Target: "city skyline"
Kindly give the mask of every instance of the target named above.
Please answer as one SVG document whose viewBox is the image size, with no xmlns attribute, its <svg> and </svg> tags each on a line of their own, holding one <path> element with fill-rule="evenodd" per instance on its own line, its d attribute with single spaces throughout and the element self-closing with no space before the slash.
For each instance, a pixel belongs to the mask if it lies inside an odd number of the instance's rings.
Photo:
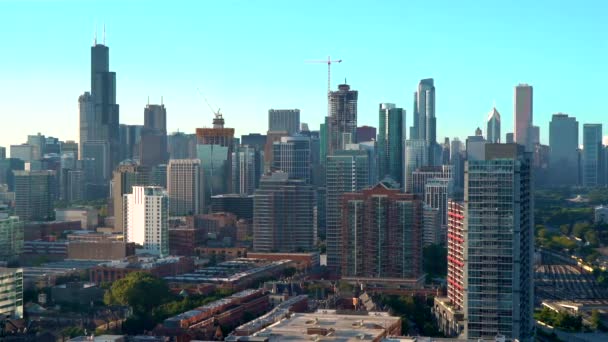
<svg viewBox="0 0 608 342">
<path fill-rule="evenodd" d="M 597 9 L 561 6 L 557 9 L 541 1 L 525 8 L 520 6 L 464 4 L 460 7 L 428 12 L 424 5 L 385 3 L 368 12 L 365 5 L 348 7 L 332 4 L 322 10 L 314 6 L 295 7 L 263 1 L 255 8 L 239 3 L 196 4 L 200 17 L 189 17 L 181 23 L 171 21 L 166 25 L 136 27 L 139 20 L 132 15 L 143 11 L 142 18 L 158 18 L 182 8 L 163 9 L 155 2 L 143 9 L 135 2 L 113 3 L 34 2 L 38 5 L 32 10 L 22 3 L 6 2 L 1 5 L 8 18 L 0 32 L 20 32 L 19 39 L 9 34 L 3 36 L 7 50 L 18 52 L 0 56 L 0 62 L 9 66 L 0 84 L 0 89 L 6 96 L 4 114 L 10 116 L 11 124 L 0 127 L 0 146 L 23 143 L 26 135 L 38 132 L 66 140 L 78 140 L 78 96 L 89 88 L 88 56 L 96 27 L 98 41 L 110 47 L 111 69 L 117 76 L 117 101 L 121 106 L 121 123 L 143 124 L 141 112 L 149 96 L 156 104 L 163 95 L 167 110 L 168 131 L 194 132 L 195 127 L 207 126 L 213 116 L 202 96 L 224 112 L 227 126 L 235 128 L 238 136 L 252 132 L 266 132 L 264 116 L 270 108 L 301 108 L 301 120 L 316 130 L 327 112 L 326 88 L 327 76 L 324 66 L 304 63 L 310 59 L 324 59 L 328 54 L 344 61 L 332 69 L 332 91 L 346 77 L 349 84 L 360 92 L 358 124 L 375 126 L 378 103 L 391 102 L 408 111 L 408 122 L 412 122 L 412 95 L 420 79 L 433 77 L 437 90 L 437 141 L 445 136 L 465 138 L 477 126 L 482 127 L 493 102 L 503 115 L 502 135 L 513 130 L 513 87 L 522 82 L 535 87 L 534 124 L 541 127 L 541 142 L 548 143 L 548 124 L 553 113 L 565 112 L 582 123 L 602 123 L 601 87 L 575 87 L 580 83 L 600 85 L 606 66 L 601 63 L 606 46 L 598 36 L 602 26 Z M 315 17 L 329 24 L 338 13 L 352 35 L 339 42 L 329 39 L 331 29 L 296 27 L 302 22 Z M 389 19 L 401 16 L 408 24 L 401 29 L 379 28 L 370 31 L 356 25 L 361 20 Z M 390 43 L 400 52 L 390 56 L 370 56 L 369 46 Z M 431 40 L 434 47 L 424 56 L 403 45 L 415 46 L 422 39 Z M 240 21 L 242 26 L 252 28 L 246 34 L 225 24 L 227 18 Z M 459 43 L 463 44 L 462 55 L 444 57 Z M 420 22 L 439 23 L 431 30 L 414 29 Z M 288 32 L 277 32 L 277 24 L 296 23 Z M 475 101 L 467 99 L 462 89 L 476 89 Z M 162 47 L 157 53 L 142 53 L 156 44 Z M 40 50 L 46 51 L 44 64 L 35 58 Z M 582 103 L 570 99 L 583 95 L 590 100 Z M 67 18 L 76 11 L 90 14 L 75 18 Z M 491 21 L 490 14 L 510 20 Z M 483 77 L 484 87 L 473 88 Z M 180 39 L 172 39 L 173 33 L 180 33 Z M 271 18 L 279 23 L 264 23 Z M 568 18 L 569 26 L 559 19 Z M 254 116 L 260 120 L 242 120 Z"/>
</svg>

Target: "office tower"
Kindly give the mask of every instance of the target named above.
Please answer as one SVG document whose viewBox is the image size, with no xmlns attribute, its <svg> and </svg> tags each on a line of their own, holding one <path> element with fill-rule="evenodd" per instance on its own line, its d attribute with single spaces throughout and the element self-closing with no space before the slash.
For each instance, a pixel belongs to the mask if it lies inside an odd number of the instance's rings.
<svg viewBox="0 0 608 342">
<path fill-rule="evenodd" d="M 15 158 L 9 158 L 0 160 L 0 184 L 7 184 L 10 192 L 14 191 L 14 175 L 13 171 L 25 170 L 24 169 L 25 164 L 23 160 Z"/>
<path fill-rule="evenodd" d="M 359 150 L 367 152 L 368 156 L 369 172 L 368 170 L 369 179 L 368 184 L 375 184 L 380 181 L 387 181 L 387 179 L 379 177 L 378 172 L 378 162 L 379 164 L 378 149 L 375 141 L 369 141 L 347 146 L 347 150 Z M 390 179 L 400 186 L 402 184 L 392 179 Z"/>
<path fill-rule="evenodd" d="M 491 143 L 500 143 L 501 129 L 501 118 L 499 113 L 494 106 L 488 116 L 487 125 L 487 141 Z"/>
<path fill-rule="evenodd" d="M 447 210 L 448 199 L 453 195 L 453 179 L 451 173 L 450 176 L 441 178 L 440 177 L 428 179 L 425 184 L 424 197 L 424 203 L 430 207 L 439 210 L 440 223 L 442 228 L 446 228 L 448 223 Z M 445 241 L 445 231 L 444 229 L 441 238 L 441 242 Z"/>
<path fill-rule="evenodd" d="M 166 121 L 166 107 L 161 102 L 161 105 L 147 104 L 144 110 L 144 126 L 141 132 L 141 138 L 139 158 L 141 165 L 153 166 L 167 163 L 168 155 Z"/>
<path fill-rule="evenodd" d="M 329 117 L 325 117 L 324 119 L 324 123 L 320 124 L 319 134 L 320 144 L 320 163 L 325 166 L 327 155 L 328 155 L 329 141 L 329 133 L 328 129 L 329 125 Z"/>
<path fill-rule="evenodd" d="M 0 303 L 3 303 L 0 307 L 0 317 L 16 319 L 22 319 L 24 314 L 23 309 L 23 268 L 6 268 L 0 267 L 0 288 L 4 289 L 0 293 Z"/>
<path fill-rule="evenodd" d="M 32 159 L 35 160 L 40 160 L 44 154 L 45 150 L 45 146 L 46 140 L 45 136 L 40 133 L 37 133 L 37 135 L 28 135 L 27 140 L 27 144 L 31 146 L 33 146 L 33 155 Z"/>
<path fill-rule="evenodd" d="M 254 195 L 225 194 L 226 195 L 218 195 L 211 197 L 210 209 L 212 213 L 218 213 L 227 212 L 236 215 L 239 220 L 242 219 L 252 222 L 253 218 L 253 205 Z"/>
<path fill-rule="evenodd" d="M 488 142 L 480 135 L 476 135 L 467 137 L 466 142 L 466 160 L 477 160 L 484 159 L 485 153 L 485 146 Z"/>
<path fill-rule="evenodd" d="M 58 138 L 52 137 L 46 137 L 44 145 L 44 149 L 42 155 L 43 157 L 48 154 L 49 155 L 57 155 L 61 154 L 61 144 Z"/>
<path fill-rule="evenodd" d="M 259 180 L 263 172 L 263 165 L 259 151 L 254 147 L 246 145 L 241 145 L 234 151 L 232 158 L 232 188 L 234 193 L 244 195 L 252 195 L 259 184 Z"/>
<path fill-rule="evenodd" d="M 36 160 L 35 147 L 31 145 L 27 144 L 22 144 L 18 145 L 10 145 L 10 157 L 19 159 L 25 162 L 30 162 Z"/>
<path fill-rule="evenodd" d="M 10 216 L 7 207 L 0 205 L 0 261 L 7 262 L 17 259 L 21 253 L 23 248 L 24 239 L 23 222 L 16 216 Z"/>
<path fill-rule="evenodd" d="M 231 178 L 225 175 L 231 175 L 231 159 L 234 148 L 234 128 L 224 128 L 225 122 L 222 115 L 218 112 L 215 116 L 213 122 L 213 128 L 196 128 L 197 142 L 197 158 L 201 160 L 202 166 L 204 171 L 205 193 L 205 202 L 212 196 L 219 194 L 230 193 L 231 189 Z"/>
<path fill-rule="evenodd" d="M 300 109 L 270 109 L 268 112 L 268 131 L 287 131 L 289 135 L 294 135 L 300 131 Z"/>
<path fill-rule="evenodd" d="M 303 179 L 307 184 L 311 184 L 311 166 L 312 162 L 311 155 L 311 141 L 310 137 L 302 136 L 291 136 L 287 137 L 281 137 L 281 140 L 273 143 L 273 157 L 272 170 L 281 170 L 288 174 L 290 178 L 297 179 Z"/>
<path fill-rule="evenodd" d="M 441 155 L 440 162 L 441 160 L 441 165 L 447 165 L 451 164 L 450 155 L 450 142 L 449 137 L 444 137 L 444 142 L 441 146 Z"/>
<path fill-rule="evenodd" d="M 515 143 L 514 138 L 514 133 L 506 133 L 505 138 L 505 142 L 508 143 Z"/>
<path fill-rule="evenodd" d="M 329 98 L 330 113 L 327 124 L 328 144 L 327 155 L 332 154 L 336 151 L 344 148 L 344 140 L 345 134 L 350 135 L 352 141 L 356 141 L 357 115 L 357 107 L 358 91 L 350 90 L 350 86 L 346 84 L 340 84 L 337 91 L 330 91 Z"/>
<path fill-rule="evenodd" d="M 477 127 L 475 131 L 475 136 L 478 137 L 482 137 L 483 139 L 483 134 L 481 128 L 479 127 Z"/>
<path fill-rule="evenodd" d="M 79 145 L 75 141 L 69 140 L 68 141 L 62 142 L 61 143 L 61 153 L 64 154 L 69 154 L 71 153 L 74 157 L 75 161 L 79 159 Z"/>
<path fill-rule="evenodd" d="M 383 278 L 401 278 L 416 279 L 421 276 L 422 256 L 422 208 L 421 201 L 414 195 L 401 193 L 398 188 L 391 188 L 382 182 L 373 187 L 360 191 L 343 195 L 341 202 L 341 216 L 340 223 L 342 240 L 341 253 L 341 273 L 342 277 Z"/>
<path fill-rule="evenodd" d="M 264 147 L 264 172 L 270 172 L 271 170 L 274 158 L 274 142 L 280 142 L 282 137 L 286 137 L 289 136 L 287 131 L 268 131 L 266 137 L 268 138 Z"/>
<path fill-rule="evenodd" d="M 263 176 L 260 182 L 260 186 L 254 194 L 253 243 L 253 249 L 257 252 L 298 252 L 311 251 L 315 247 L 316 237 L 313 219 L 313 210 L 315 203 L 315 195 L 312 187 L 300 179 L 290 179 L 287 173 L 281 172 L 275 172 L 268 175 Z"/>
<path fill-rule="evenodd" d="M 388 103 L 383 103 L 379 105 L 379 127 L 377 144 L 378 152 L 378 177 L 382 180 L 385 176 L 389 176 L 395 181 L 402 185 L 404 184 L 403 177 L 403 161 L 404 153 L 403 151 L 405 138 L 406 116 L 405 110 L 400 108 L 396 108 L 394 104 Z"/>
<path fill-rule="evenodd" d="M 196 135 L 192 134 L 186 134 L 182 132 L 175 132 L 168 136 L 168 143 L 169 159 L 191 159 L 196 157 Z"/>
<path fill-rule="evenodd" d="M 537 145 L 540 144 L 540 130 L 539 126 L 530 126 L 528 136 L 529 142 L 532 148 Z"/>
<path fill-rule="evenodd" d="M 150 183 L 149 185 L 159 186 L 166 189 L 167 187 L 168 164 L 160 164 L 158 165 L 152 166 L 150 169 Z"/>
<path fill-rule="evenodd" d="M 369 159 L 367 151 L 355 150 L 339 150 L 327 156 L 326 169 L 326 230 L 327 252 L 327 264 L 333 271 L 338 272 L 341 266 L 341 259 L 342 241 L 340 224 L 341 210 L 340 202 L 343 194 L 353 192 L 357 192 L 369 186 Z"/>
<path fill-rule="evenodd" d="M 107 197 L 111 170 L 110 163 L 111 165 L 110 147 L 107 140 L 90 140 L 83 143 L 81 157 L 84 160 L 88 160 L 89 165 L 85 170 L 85 178 L 87 197 L 90 199 L 98 199 Z"/>
<path fill-rule="evenodd" d="M 356 131 L 356 135 L 357 139 L 356 142 L 359 143 L 371 141 L 375 141 L 376 139 L 376 128 L 371 126 L 363 125 L 365 126 L 361 126 L 357 127 Z"/>
<path fill-rule="evenodd" d="M 124 232 L 126 242 L 132 242 L 142 246 L 146 252 L 159 255 L 162 257 L 169 255 L 169 202 L 167 193 L 163 188 L 154 186 L 133 186 L 132 193 L 124 195 L 123 202 L 123 210 L 125 214 L 123 221 Z"/>
<path fill-rule="evenodd" d="M 246 145 L 251 147 L 255 147 L 258 151 L 263 151 L 265 147 L 267 141 L 267 137 L 268 136 L 257 133 L 249 133 L 251 134 L 243 135 L 241 137 L 241 145 Z"/>
<path fill-rule="evenodd" d="M 200 159 L 174 159 L 169 161 L 167 172 L 167 190 L 169 198 L 170 208 L 168 213 L 172 216 L 186 216 L 204 214 L 204 199 L 203 178 Z"/>
<path fill-rule="evenodd" d="M 551 177 L 551 183 L 557 185 L 578 185 L 578 171 L 579 128 L 579 124 L 575 117 L 570 117 L 566 114 L 561 113 L 553 114 L 552 119 L 549 125 L 550 168 Z"/>
<path fill-rule="evenodd" d="M 6 148 L 1 146 L 0 147 L 0 160 L 2 160 L 6 159 Z"/>
<path fill-rule="evenodd" d="M 453 166 L 449 165 L 443 165 L 441 166 L 423 166 L 418 168 L 411 173 L 411 187 L 409 192 L 416 194 L 422 198 L 424 198 L 425 194 L 425 187 L 428 182 L 433 179 L 439 179 L 448 181 L 452 180 L 453 176 Z"/>
<path fill-rule="evenodd" d="M 112 186 L 113 212 L 114 216 L 114 232 L 123 232 L 125 227 L 123 225 L 124 220 L 123 203 L 124 195 L 132 193 L 133 186 L 144 186 L 149 184 L 149 168 L 144 167 L 132 162 L 123 162 L 113 171 Z"/>
<path fill-rule="evenodd" d="M 533 87 L 526 84 L 520 84 L 515 87 L 514 98 L 514 133 L 513 137 L 515 143 L 525 146 L 527 151 L 532 151 L 532 145 L 529 134 L 531 126 L 533 125 Z"/>
<path fill-rule="evenodd" d="M 434 80 L 431 78 L 419 81 L 418 90 L 414 94 L 414 101 L 413 126 L 411 127 L 409 140 L 424 140 L 428 149 L 427 154 L 428 158 L 427 162 L 431 165 L 438 164 L 438 157 L 439 150 L 437 146 L 436 139 L 435 94 Z"/>
<path fill-rule="evenodd" d="M 583 124 L 583 172 L 582 176 L 583 186 L 588 187 L 601 186 L 604 180 L 603 172 L 602 135 L 602 124 Z"/>
<path fill-rule="evenodd" d="M 533 188 L 530 159 L 530 154 L 525 152 L 525 147 L 518 144 L 486 144 L 485 149 L 485 158 L 481 160 L 468 160 L 465 169 L 465 216 L 464 220 L 465 248 L 464 254 L 465 278 L 464 289 L 465 335 L 468 340 L 491 339 L 498 334 L 504 335 L 508 340 L 532 341 L 534 326 L 533 316 L 533 267 L 534 237 Z"/>
<path fill-rule="evenodd" d="M 76 170 L 68 169 L 63 170 L 64 174 L 63 182 L 64 186 L 62 199 L 72 203 L 86 200 L 85 176 L 82 170 L 74 169 Z"/>
<path fill-rule="evenodd" d="M 406 140 L 405 145 L 405 161 L 404 174 L 403 178 L 405 184 L 402 184 L 402 187 L 405 188 L 406 192 L 411 193 L 413 188 L 412 173 L 417 169 L 423 166 L 428 165 L 428 148 L 425 140 L 417 139 L 415 140 Z"/>
<path fill-rule="evenodd" d="M 54 187 L 55 171 L 14 171 L 15 179 L 15 213 L 21 221 L 49 221 L 53 219 L 54 213 L 52 188 Z"/>
<path fill-rule="evenodd" d="M 121 161 L 130 160 L 138 160 L 140 155 L 140 146 L 143 128 L 143 125 L 131 125 L 121 124 L 119 127 L 120 153 L 120 157 Z"/>
<path fill-rule="evenodd" d="M 450 199 L 448 202 L 448 216 L 447 247 L 448 253 L 447 294 L 450 301 L 457 311 L 463 310 L 464 306 L 464 218 L 465 208 L 462 202 L 455 201 Z"/>
</svg>

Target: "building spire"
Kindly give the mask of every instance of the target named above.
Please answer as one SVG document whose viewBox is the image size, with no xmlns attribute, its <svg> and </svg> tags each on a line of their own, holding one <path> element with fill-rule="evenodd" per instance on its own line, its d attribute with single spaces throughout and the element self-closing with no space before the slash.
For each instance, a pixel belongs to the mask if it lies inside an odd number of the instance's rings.
<svg viewBox="0 0 608 342">
<path fill-rule="evenodd" d="M 105 22 L 103 25 L 103 45 L 106 45 L 106 35 Z"/>
<path fill-rule="evenodd" d="M 94 42 L 93 46 L 96 46 L 97 44 L 97 28 L 95 25 L 94 36 Z"/>
</svg>

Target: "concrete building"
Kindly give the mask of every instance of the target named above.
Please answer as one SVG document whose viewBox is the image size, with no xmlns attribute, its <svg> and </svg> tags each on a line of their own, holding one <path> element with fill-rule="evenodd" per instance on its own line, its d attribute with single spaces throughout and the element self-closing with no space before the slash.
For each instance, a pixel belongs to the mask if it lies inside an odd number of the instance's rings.
<svg viewBox="0 0 608 342">
<path fill-rule="evenodd" d="M 170 159 L 191 159 L 196 157 L 196 134 L 186 134 L 182 132 L 175 132 L 168 136 L 168 150 Z"/>
<path fill-rule="evenodd" d="M 23 269 L 19 268 L 0 268 L 0 303 L 3 303 L 0 307 L 0 317 L 8 317 L 16 319 L 23 319 Z"/>
<path fill-rule="evenodd" d="M 364 125 L 365 126 L 361 126 L 357 127 L 356 134 L 357 138 L 356 142 L 359 143 L 365 142 L 374 141 L 377 139 L 377 132 L 376 127 Z"/>
<path fill-rule="evenodd" d="M 342 244 L 340 219 L 341 217 L 341 196 L 346 193 L 357 192 L 369 186 L 369 159 L 367 151 L 355 150 L 341 150 L 327 156 L 326 167 L 326 230 L 327 252 L 327 265 L 335 272 L 339 272 L 341 267 L 341 258 Z"/>
<path fill-rule="evenodd" d="M 434 208 L 426 204 L 423 205 L 422 226 L 422 245 L 425 247 L 431 245 L 437 245 L 442 243 L 443 234 L 441 222 L 441 218 L 440 213 L 438 208 Z"/>
<path fill-rule="evenodd" d="M 289 179 L 288 174 L 283 172 L 276 172 L 262 178 L 259 189 L 254 193 L 253 248 L 255 252 L 298 252 L 311 251 L 316 243 L 316 233 L 313 220 L 314 216 L 315 194 L 311 186 L 306 184 L 303 180 Z"/>
<path fill-rule="evenodd" d="M 415 279 L 421 276 L 422 258 L 422 202 L 415 195 L 402 193 L 397 189 L 389 188 L 382 182 L 372 188 L 353 193 L 347 193 L 342 196 L 341 205 L 341 273 L 342 277 L 385 278 L 404 278 Z"/>
<path fill-rule="evenodd" d="M 398 108 L 393 104 L 389 103 L 381 103 L 379 110 L 379 125 L 377 145 L 378 157 L 378 178 L 382 179 L 386 176 L 390 176 L 395 181 L 404 186 L 403 176 L 404 156 L 404 147 L 406 135 L 406 113 L 404 109 Z"/>
<path fill-rule="evenodd" d="M 432 208 L 438 209 L 439 212 L 440 224 L 443 228 L 443 233 L 439 242 L 445 242 L 445 227 L 447 227 L 448 221 L 447 208 L 448 198 L 452 197 L 453 193 L 453 182 L 452 178 L 434 178 L 427 180 L 425 185 L 424 196 L 424 203 Z"/>
<path fill-rule="evenodd" d="M 204 195 L 203 172 L 200 160 L 196 159 L 171 159 L 167 169 L 167 190 L 169 198 L 169 214 L 172 216 L 182 216 L 203 214 L 204 210 Z"/>
<path fill-rule="evenodd" d="M 493 143 L 500 143 L 501 138 L 501 117 L 498 111 L 494 107 L 488 116 L 487 123 L 487 138 L 488 142 Z"/>
<path fill-rule="evenodd" d="M 169 255 L 169 229 L 168 225 L 169 211 L 169 202 L 167 193 L 163 188 L 151 186 L 134 186 L 131 194 L 124 195 L 123 204 L 123 213 L 124 211 L 123 223 L 125 238 L 126 242 L 132 242 L 140 245 L 149 253 L 165 256 Z"/>
<path fill-rule="evenodd" d="M 15 171 L 15 213 L 21 221 L 51 221 L 54 215 L 53 206 L 54 201 L 52 191 L 55 178 L 55 171 Z"/>
<path fill-rule="evenodd" d="M 583 124 L 583 153 L 582 184 L 586 187 L 594 187 L 603 185 L 605 181 L 605 177 L 604 173 L 605 169 L 604 165 L 604 156 L 602 146 L 602 124 Z"/>
<path fill-rule="evenodd" d="M 133 255 L 121 260 L 107 262 L 101 264 L 97 261 L 97 265 L 93 267 L 89 266 L 89 281 L 99 284 L 105 282 L 110 283 L 125 277 L 130 273 L 135 272 L 146 272 L 160 278 L 165 277 L 173 277 L 193 272 L 195 268 L 193 259 L 189 257 L 177 256 L 166 257 L 162 258 L 145 256 L 139 256 Z"/>
<path fill-rule="evenodd" d="M 532 341 L 534 329 L 533 312 L 533 266 L 534 240 L 533 187 L 531 169 L 530 154 L 525 152 L 525 147 L 518 144 L 486 144 L 484 160 L 468 160 L 465 168 L 464 261 L 464 313 L 466 318 L 465 333 L 467 340 L 490 339 L 500 333 L 510 340 Z"/>
<path fill-rule="evenodd" d="M 410 181 L 411 179 L 410 187 L 407 192 L 415 194 L 421 197 L 421 198 L 425 198 L 425 188 L 428 182 L 433 179 L 439 179 L 449 181 L 453 178 L 453 166 L 449 165 L 443 165 L 439 166 L 429 166 L 419 167 L 411 173 Z"/>
<path fill-rule="evenodd" d="M 0 261 L 5 262 L 11 261 L 17 259 L 22 251 L 24 242 L 24 237 L 23 222 L 20 221 L 18 217 L 9 215 L 7 206 L 0 205 Z"/>
<path fill-rule="evenodd" d="M 234 214 L 239 219 L 243 219 L 252 222 L 253 218 L 253 209 L 254 195 L 225 194 L 226 195 L 219 195 L 211 197 L 211 213 L 220 213 L 225 212 Z"/>
<path fill-rule="evenodd" d="M 291 179 L 303 179 L 307 184 L 311 184 L 312 180 L 312 171 L 311 166 L 312 162 L 311 155 L 311 141 L 310 137 L 304 136 L 291 136 L 287 137 L 281 137 L 281 141 L 273 143 L 273 156 L 272 169 L 282 171 L 288 174 Z"/>
<path fill-rule="evenodd" d="M 0 184 L 8 184 L 8 190 L 12 192 L 15 188 L 14 175 L 13 171 L 24 170 L 25 164 L 23 160 L 16 158 L 10 158 L 0 160 Z"/>
<path fill-rule="evenodd" d="M 329 94 L 329 106 L 330 110 L 327 129 L 328 139 L 328 146 L 327 153 L 330 155 L 339 150 L 344 149 L 345 135 L 349 137 L 349 142 L 356 142 L 357 116 L 357 109 L 358 91 L 351 90 L 349 85 L 345 84 L 340 84 L 337 91 L 331 91 Z"/>
<path fill-rule="evenodd" d="M 289 135 L 294 135 L 300 131 L 300 109 L 270 109 L 268 112 L 268 131 L 287 131 Z"/>
<path fill-rule="evenodd" d="M 256 148 L 257 151 L 264 151 L 265 146 L 267 141 L 267 136 L 262 134 L 256 133 L 249 133 L 251 134 L 243 135 L 241 137 L 241 145 L 245 145 Z"/>
<path fill-rule="evenodd" d="M 551 181 L 553 184 L 568 185 L 577 185 L 579 180 L 579 124 L 575 117 L 570 117 L 566 114 L 561 113 L 553 114 L 552 119 L 549 125 L 550 168 Z"/>
</svg>

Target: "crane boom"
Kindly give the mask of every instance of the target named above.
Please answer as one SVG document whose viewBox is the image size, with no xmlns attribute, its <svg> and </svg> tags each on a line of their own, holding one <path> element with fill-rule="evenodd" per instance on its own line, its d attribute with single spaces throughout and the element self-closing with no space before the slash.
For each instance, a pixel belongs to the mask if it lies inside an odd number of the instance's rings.
<svg viewBox="0 0 608 342">
<path fill-rule="evenodd" d="M 335 60 L 331 60 L 330 56 L 328 56 L 327 60 L 309 60 L 305 62 L 308 63 L 320 63 L 327 64 L 328 68 L 328 97 L 331 90 L 331 64 L 334 63 L 341 63 L 342 59 Z"/>
</svg>

